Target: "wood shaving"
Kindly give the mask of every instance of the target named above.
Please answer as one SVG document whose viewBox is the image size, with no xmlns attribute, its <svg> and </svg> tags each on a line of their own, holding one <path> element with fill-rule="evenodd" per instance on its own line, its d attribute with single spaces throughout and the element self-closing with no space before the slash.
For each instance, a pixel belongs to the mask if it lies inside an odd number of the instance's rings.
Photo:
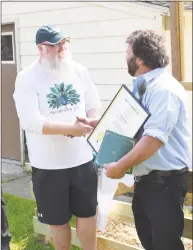
<svg viewBox="0 0 193 250">
<path fill-rule="evenodd" d="M 113 216 L 109 217 L 107 222 L 106 231 L 103 233 L 102 233 L 98 231 L 97 234 L 107 238 L 112 239 L 119 242 L 130 245 L 137 248 L 144 249 L 141 244 L 138 238 L 136 230 L 134 225 L 126 221 L 123 222 L 116 218 L 116 216 Z M 184 246 L 185 246 L 185 250 L 192 250 L 192 240 L 183 238 Z"/>
</svg>

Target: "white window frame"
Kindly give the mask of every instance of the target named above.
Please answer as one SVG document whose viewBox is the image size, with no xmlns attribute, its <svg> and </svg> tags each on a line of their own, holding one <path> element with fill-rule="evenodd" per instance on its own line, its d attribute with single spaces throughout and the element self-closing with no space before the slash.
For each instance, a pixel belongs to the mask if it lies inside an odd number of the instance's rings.
<svg viewBox="0 0 193 250">
<path fill-rule="evenodd" d="M 12 44 L 13 56 L 13 60 L 11 61 L 1 61 L 2 64 L 15 64 L 16 63 L 15 60 L 15 53 L 14 38 L 14 32 L 2 32 L 1 34 L 1 38 L 2 36 L 11 35 L 12 37 Z"/>
</svg>

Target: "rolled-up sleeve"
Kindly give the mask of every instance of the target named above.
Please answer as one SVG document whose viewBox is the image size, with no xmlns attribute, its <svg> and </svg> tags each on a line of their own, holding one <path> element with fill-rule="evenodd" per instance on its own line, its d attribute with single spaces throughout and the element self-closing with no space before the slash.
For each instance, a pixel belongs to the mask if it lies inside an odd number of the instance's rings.
<svg viewBox="0 0 193 250">
<path fill-rule="evenodd" d="M 23 130 L 30 133 L 42 133 L 44 123 L 46 119 L 46 117 L 40 114 L 39 106 L 38 95 L 34 87 L 32 82 L 30 80 L 30 76 L 29 76 L 25 73 L 21 72 L 16 78 L 15 89 L 13 96 L 14 102 L 15 100 L 15 105 L 20 124 Z"/>
<path fill-rule="evenodd" d="M 151 99 L 149 107 L 149 111 L 151 115 L 150 117 L 144 126 L 144 131 L 143 136 L 148 135 L 158 139 L 164 143 L 165 144 L 167 143 L 169 135 L 170 135 L 178 119 L 180 108 L 180 102 L 177 96 L 167 90 L 162 90 L 161 92 L 157 92 Z"/>
</svg>

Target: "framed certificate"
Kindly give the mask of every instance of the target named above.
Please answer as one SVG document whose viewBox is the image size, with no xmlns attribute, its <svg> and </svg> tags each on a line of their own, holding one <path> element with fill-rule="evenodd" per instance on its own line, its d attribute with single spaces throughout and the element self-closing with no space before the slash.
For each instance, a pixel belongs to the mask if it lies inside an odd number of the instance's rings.
<svg viewBox="0 0 193 250">
<path fill-rule="evenodd" d="M 132 138 L 134 138 L 147 120 L 149 118 L 150 114 L 129 89 L 123 84 L 117 93 L 102 116 L 99 122 L 87 139 L 89 143 L 95 152 L 98 153 L 104 136 L 106 131 L 109 130 L 122 135 Z"/>
</svg>

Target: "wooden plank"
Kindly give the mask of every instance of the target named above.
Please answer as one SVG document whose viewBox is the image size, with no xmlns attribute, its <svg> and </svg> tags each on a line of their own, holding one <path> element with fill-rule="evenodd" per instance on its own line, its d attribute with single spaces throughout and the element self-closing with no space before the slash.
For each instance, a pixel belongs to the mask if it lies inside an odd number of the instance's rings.
<svg viewBox="0 0 193 250">
<path fill-rule="evenodd" d="M 122 250 L 137 250 L 141 248 L 134 247 L 130 245 L 119 242 L 105 237 L 99 236 L 97 238 L 97 243 L 98 247 L 97 249 L 101 250 L 105 249 L 106 250 L 113 250 L 117 249 Z M 50 226 L 39 222 L 37 217 L 35 215 L 33 218 L 34 232 L 38 237 L 38 235 L 45 236 L 45 241 L 50 241 L 51 239 L 51 235 Z M 192 220 L 188 218 L 185 218 L 185 227 L 183 237 L 190 239 L 192 239 Z M 71 228 L 72 232 L 72 244 L 76 246 L 81 247 L 81 244 L 76 234 L 76 230 L 75 228 Z M 133 222 L 130 217 L 127 216 L 123 217 L 123 215 L 120 215 L 119 218 L 122 221 L 126 221 L 130 223 L 134 223 Z"/>
<path fill-rule="evenodd" d="M 185 29 L 189 29 L 192 30 L 192 11 L 186 11 L 185 9 L 184 14 L 184 25 Z M 163 26 L 165 31 L 170 30 L 171 26 L 170 25 L 171 20 L 170 22 L 170 16 L 166 15 L 163 15 L 162 18 Z"/>
<path fill-rule="evenodd" d="M 50 226 L 46 224 L 44 224 L 38 221 L 38 218 L 35 216 L 33 216 L 33 220 L 34 232 L 37 234 L 47 236 L 51 238 L 51 235 Z"/>
<path fill-rule="evenodd" d="M 124 216 L 125 216 L 132 219 L 132 222 L 134 222 L 132 208 L 130 203 L 127 203 L 119 201 L 113 200 L 112 207 L 110 213 L 113 214 Z"/>
<path fill-rule="evenodd" d="M 105 237 L 99 236 L 97 239 L 97 249 L 100 250 L 141 250 L 140 248 L 134 247 L 130 245 L 125 244 L 111 239 Z"/>
<path fill-rule="evenodd" d="M 184 54 L 184 6 L 183 2 L 177 2 L 171 1 L 170 4 L 170 18 L 171 38 L 172 60 L 172 71 L 175 78 L 179 81 L 184 81 Z"/>
<path fill-rule="evenodd" d="M 193 201 L 192 192 L 187 192 L 184 203 L 185 206 L 192 206 Z M 191 184 L 192 184 L 192 183 L 191 182 Z"/>
<path fill-rule="evenodd" d="M 186 31 L 185 30 L 185 35 L 186 39 L 184 40 L 185 46 L 185 73 L 186 71 L 185 79 L 187 80 L 191 79 L 191 84 L 192 82 L 192 56 L 189 55 L 192 55 L 192 26 L 191 24 L 191 29 L 190 29 Z M 190 90 L 192 91 L 192 85 L 193 84 L 189 85 L 191 88 Z"/>
<path fill-rule="evenodd" d="M 185 81 L 192 81 L 192 57 L 189 55 L 192 55 L 192 12 L 188 11 L 185 11 L 184 14 L 184 39 L 184 69 L 185 67 L 184 77 Z M 168 16 L 163 16 L 163 22 L 164 36 L 166 37 L 167 45 L 169 42 L 170 46 L 167 46 L 167 50 L 169 55 L 171 55 L 171 41 L 170 22 L 170 17 Z M 173 47 L 174 51 L 176 50 Z"/>
<path fill-rule="evenodd" d="M 193 238 L 192 231 L 192 218 L 188 217 L 185 217 L 184 220 L 184 228 L 183 237 L 190 239 L 193 239 L 192 236 Z"/>
<path fill-rule="evenodd" d="M 33 190 L 33 185 L 31 180 L 29 184 L 31 197 L 34 201 L 35 200 L 35 196 Z M 36 212 L 37 212 L 37 211 L 36 210 Z"/>
<path fill-rule="evenodd" d="M 129 245 L 122 243 L 111 239 L 105 238 L 107 237 L 98 236 L 97 239 L 97 249 L 100 250 L 117 250 L 140 250 L 140 248 L 133 247 Z M 51 240 L 51 234 L 50 227 L 47 225 L 39 222 L 37 217 L 35 215 L 33 218 L 34 231 L 36 235 L 46 236 L 47 242 L 50 237 Z M 71 243 L 76 246 L 81 247 L 81 244 L 76 234 L 76 229 L 72 227 L 71 229 L 72 233 L 72 238 Z"/>
<path fill-rule="evenodd" d="M 114 215 L 118 216 L 123 220 L 125 220 L 133 224 L 134 224 L 134 221 L 133 214 L 131 205 L 132 204 L 114 200 L 110 211 L 110 215 Z M 45 235 L 49 237 L 51 236 L 49 226 L 45 224 L 43 224 L 38 221 L 36 216 L 33 217 L 34 225 L 34 231 L 36 234 Z M 185 216 L 184 219 L 184 223 L 185 225 L 184 230 L 183 237 L 187 238 L 192 239 L 192 218 Z M 33 191 L 32 186 L 32 182 L 30 182 L 30 187 L 32 198 L 34 199 Z"/>
<path fill-rule="evenodd" d="M 134 220 L 133 215 L 131 204 L 119 201 L 113 201 L 112 209 L 110 213 L 112 215 L 119 215 L 122 220 L 124 219 L 125 220 L 133 224 L 134 224 Z M 183 237 L 190 239 L 192 239 L 192 217 L 189 217 L 185 216 L 184 219 L 184 230 Z"/>
<path fill-rule="evenodd" d="M 184 38 L 185 36 L 184 43 L 184 57 L 185 77 L 184 75 L 185 82 L 191 82 L 192 84 L 192 76 L 193 70 L 192 72 L 193 67 L 192 62 L 192 56 L 189 55 L 192 55 L 192 27 L 191 29 L 185 28 L 184 33 Z M 191 89 L 187 88 L 190 90 L 192 90 L 192 86 Z"/>
<path fill-rule="evenodd" d="M 192 91 L 192 82 L 182 81 L 181 83 L 184 88 L 188 91 Z"/>
</svg>

